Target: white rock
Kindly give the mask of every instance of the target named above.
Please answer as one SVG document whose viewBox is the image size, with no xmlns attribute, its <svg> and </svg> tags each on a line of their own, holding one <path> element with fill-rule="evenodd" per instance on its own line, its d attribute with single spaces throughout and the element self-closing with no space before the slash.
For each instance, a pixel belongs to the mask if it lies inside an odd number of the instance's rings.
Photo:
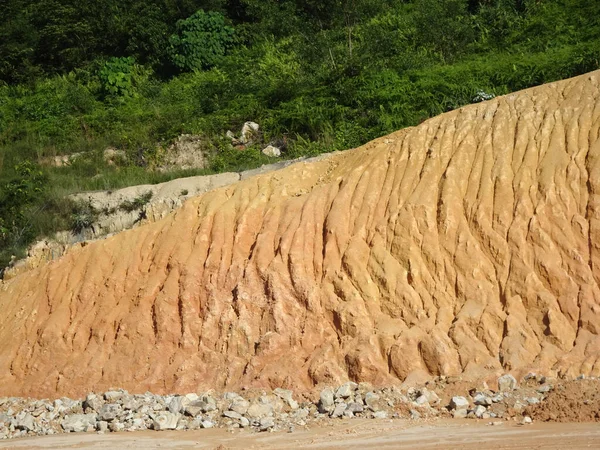
<svg viewBox="0 0 600 450">
<path fill-rule="evenodd" d="M 246 144 L 252 141 L 252 139 L 258 132 L 260 127 L 257 123 L 250 121 L 244 123 L 241 131 L 241 135 L 239 139 L 239 143 Z"/>
<path fill-rule="evenodd" d="M 227 411 L 223 412 L 223 416 L 226 417 L 238 420 L 242 418 L 242 415 L 234 411 L 228 410 L 230 411 Z"/>
<path fill-rule="evenodd" d="M 433 391 L 423 388 L 421 391 L 421 396 L 425 396 L 427 400 L 427 402 L 431 405 L 435 405 L 440 403 L 440 399 L 438 395 Z"/>
<path fill-rule="evenodd" d="M 273 407 L 269 404 L 257 403 L 253 403 L 248 409 L 246 413 L 247 416 L 253 419 L 259 419 L 271 415 L 273 411 Z"/>
<path fill-rule="evenodd" d="M 468 412 L 466 408 L 462 408 L 453 411 L 453 417 L 456 418 L 466 418 L 468 414 Z"/>
<path fill-rule="evenodd" d="M 481 405 L 477 405 L 473 412 L 477 418 L 482 418 L 485 413 L 486 413 L 486 407 Z"/>
<path fill-rule="evenodd" d="M 492 404 L 492 400 L 482 393 L 478 393 L 473 397 L 474 403 L 475 405 L 479 405 L 488 406 Z"/>
<path fill-rule="evenodd" d="M 335 407 L 334 398 L 334 391 L 330 388 L 326 388 L 321 391 L 320 395 L 319 408 L 320 413 L 328 413 L 332 412 Z"/>
<path fill-rule="evenodd" d="M 506 374 L 498 378 L 498 386 L 500 391 L 502 392 L 506 392 L 515 390 L 518 386 L 517 381 L 511 374 Z"/>
<path fill-rule="evenodd" d="M 199 396 L 195 393 L 189 393 L 185 395 L 185 398 L 191 402 L 193 402 L 199 400 Z"/>
<path fill-rule="evenodd" d="M 273 418 L 269 417 L 265 417 L 260 420 L 260 430 L 262 431 L 266 431 L 271 428 L 274 427 L 275 423 Z"/>
<path fill-rule="evenodd" d="M 120 391 L 108 391 L 104 393 L 104 397 L 106 401 L 112 402 L 116 402 L 116 401 L 121 399 L 123 396 L 128 394 L 128 392 L 119 390 Z"/>
<path fill-rule="evenodd" d="M 168 407 L 169 411 L 174 414 L 182 413 L 185 409 L 185 407 L 189 405 L 191 402 L 187 397 L 181 396 L 176 396 L 169 402 Z"/>
<path fill-rule="evenodd" d="M 423 406 L 429 404 L 427 396 L 423 395 L 421 395 L 413 402 L 420 406 Z"/>
<path fill-rule="evenodd" d="M 338 403 L 335 407 L 334 411 L 332 412 L 331 417 L 335 418 L 340 417 L 343 415 L 344 411 L 346 411 L 347 407 L 346 403 L 345 403 L 341 402 L 343 403 Z"/>
<path fill-rule="evenodd" d="M 459 396 L 453 396 L 450 402 L 450 408 L 453 409 L 465 409 L 469 406 L 469 402 L 465 397 Z"/>
<path fill-rule="evenodd" d="M 177 424 L 181 416 L 180 414 L 176 414 L 168 412 L 164 412 L 154 417 L 153 424 L 153 428 L 158 431 L 167 430 L 172 430 L 177 428 Z"/>
<path fill-rule="evenodd" d="M 277 147 L 270 145 L 266 146 L 261 152 L 267 156 L 272 157 L 280 157 L 281 155 L 281 150 Z"/>
<path fill-rule="evenodd" d="M 90 414 L 75 414 L 66 416 L 61 423 L 62 428 L 67 432 L 83 432 L 87 430 L 88 426 L 96 427 L 97 414 L 92 413 Z"/>
<path fill-rule="evenodd" d="M 15 428 L 26 431 L 33 431 L 35 426 L 35 422 L 34 417 L 30 414 L 23 414 L 22 417 L 18 418 L 15 423 Z"/>
<path fill-rule="evenodd" d="M 286 402 L 291 409 L 295 410 L 299 408 L 298 402 L 293 399 L 293 392 L 290 390 L 283 389 L 279 388 L 276 388 L 273 392 L 274 394 Z"/>
<path fill-rule="evenodd" d="M 373 408 L 376 406 L 376 402 L 378 401 L 380 397 L 379 396 L 373 392 L 368 392 L 365 394 L 365 398 L 364 400 L 365 404 L 371 408 Z"/>
</svg>

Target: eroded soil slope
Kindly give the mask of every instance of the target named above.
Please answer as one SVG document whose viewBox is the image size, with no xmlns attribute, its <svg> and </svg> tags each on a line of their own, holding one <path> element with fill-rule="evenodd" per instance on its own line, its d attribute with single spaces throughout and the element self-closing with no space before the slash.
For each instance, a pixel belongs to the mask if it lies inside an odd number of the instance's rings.
<svg viewBox="0 0 600 450">
<path fill-rule="evenodd" d="M 335 383 L 348 379 L 387 384 L 417 373 L 476 376 L 503 370 L 537 370 L 570 375 L 585 374 L 600 375 L 600 196 L 600 72 L 536 88 L 456 110 L 350 151 L 312 163 L 301 163 L 190 199 L 179 211 L 160 221 L 70 251 L 59 260 L 0 284 L 0 395 L 77 395 L 115 385 L 137 392 L 148 389 L 157 392 L 266 385 L 308 389 L 316 383 Z"/>
</svg>

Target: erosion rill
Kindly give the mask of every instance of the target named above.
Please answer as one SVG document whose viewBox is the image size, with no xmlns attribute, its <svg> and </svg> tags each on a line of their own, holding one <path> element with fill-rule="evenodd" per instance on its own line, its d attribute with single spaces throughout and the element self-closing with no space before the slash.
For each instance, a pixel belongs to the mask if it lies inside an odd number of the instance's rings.
<svg viewBox="0 0 600 450">
<path fill-rule="evenodd" d="M 600 71 L 535 88 L 450 112 L 355 149 L 312 163 L 301 163 L 193 198 L 163 220 L 70 250 L 62 258 L 0 284 L 0 395 L 54 397 L 61 395 L 79 396 L 117 386 L 133 391 L 162 393 L 252 387 L 308 389 L 318 384 L 339 384 L 348 379 L 384 385 L 423 375 L 459 375 L 478 378 L 510 371 L 517 376 L 530 370 L 551 375 L 600 375 L 600 163 Z"/>
</svg>

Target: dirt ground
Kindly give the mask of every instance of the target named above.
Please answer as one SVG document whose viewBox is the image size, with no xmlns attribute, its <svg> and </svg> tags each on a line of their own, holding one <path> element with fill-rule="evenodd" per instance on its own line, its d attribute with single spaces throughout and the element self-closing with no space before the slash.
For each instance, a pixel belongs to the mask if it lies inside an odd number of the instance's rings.
<svg viewBox="0 0 600 450">
<path fill-rule="evenodd" d="M 245 431 L 230 433 L 224 430 L 208 430 L 181 432 L 151 432 L 115 433 L 100 435 L 93 433 L 50 436 L 12 440 L 0 443 L 0 449 L 130 449 L 134 448 L 153 449 L 187 449 L 191 448 L 216 450 L 239 449 L 399 449 L 492 449 L 496 450 L 531 449 L 539 450 L 560 449 L 600 449 L 600 425 L 592 423 L 535 423 L 531 425 L 520 426 L 513 422 L 506 422 L 501 425 L 490 426 L 487 421 L 459 420 L 442 420 L 427 422 L 412 422 L 404 420 L 365 420 L 341 421 L 333 426 L 292 432 L 260 433 Z"/>
</svg>

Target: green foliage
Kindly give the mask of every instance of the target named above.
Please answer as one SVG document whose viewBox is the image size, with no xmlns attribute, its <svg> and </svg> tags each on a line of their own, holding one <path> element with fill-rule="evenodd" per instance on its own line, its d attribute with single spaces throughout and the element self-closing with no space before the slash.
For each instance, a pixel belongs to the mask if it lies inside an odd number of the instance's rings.
<svg viewBox="0 0 600 450">
<path fill-rule="evenodd" d="M 120 58 L 111 58 L 104 63 L 98 74 L 104 95 L 108 96 L 123 97 L 132 96 L 134 92 L 134 85 L 135 63 L 133 57 L 124 57 Z"/>
<path fill-rule="evenodd" d="M 176 33 L 169 38 L 169 55 L 173 64 L 181 70 L 188 71 L 205 69 L 215 65 L 233 45 L 235 33 L 233 27 L 229 26 L 224 15 L 217 12 L 199 10 L 187 19 L 178 21 L 176 27 Z"/>
<path fill-rule="evenodd" d="M 98 211 L 88 202 L 81 202 L 79 203 L 73 203 L 72 211 L 73 211 L 70 217 L 71 220 L 70 227 L 71 232 L 76 235 L 81 233 L 92 225 L 97 219 L 99 215 Z"/>
<path fill-rule="evenodd" d="M 474 18 L 467 12 L 468 0 L 416 0 L 415 5 L 416 9 L 415 22 L 416 31 L 415 38 L 421 46 L 440 52 L 445 59 L 451 59 L 459 54 L 467 52 L 467 46 L 475 41 L 476 35 L 474 25 Z"/>
<path fill-rule="evenodd" d="M 153 195 L 153 191 L 147 191 L 139 196 L 132 200 L 127 200 L 123 202 L 119 205 L 119 209 L 126 212 L 130 212 L 142 209 L 151 199 Z"/>
<path fill-rule="evenodd" d="M 258 144 L 244 150 L 234 149 L 224 136 L 228 129 L 237 134 L 246 120 L 259 122 L 264 142 L 284 142 L 286 159 L 353 147 L 400 128 L 417 124 L 430 117 L 484 98 L 481 93 L 499 95 L 600 68 L 600 2 L 585 0 L 327 0 L 240 0 L 232 2 L 217 0 L 75 2 L 71 0 L 6 0 L 0 11 L 0 268 L 14 255 L 21 256 L 32 240 L 60 229 L 79 233 L 93 222 L 98 212 L 67 200 L 70 193 L 161 182 L 178 177 L 226 171 L 240 171 L 271 162 Z M 201 135 L 208 149 L 209 169 L 155 172 L 172 140 L 183 133 Z M 125 151 L 126 157 L 116 163 L 104 161 L 103 152 L 109 145 Z M 77 153 L 79 157 L 63 167 L 47 166 L 52 157 Z M 144 197 L 122 206 L 133 211 L 143 208 Z"/>
</svg>

